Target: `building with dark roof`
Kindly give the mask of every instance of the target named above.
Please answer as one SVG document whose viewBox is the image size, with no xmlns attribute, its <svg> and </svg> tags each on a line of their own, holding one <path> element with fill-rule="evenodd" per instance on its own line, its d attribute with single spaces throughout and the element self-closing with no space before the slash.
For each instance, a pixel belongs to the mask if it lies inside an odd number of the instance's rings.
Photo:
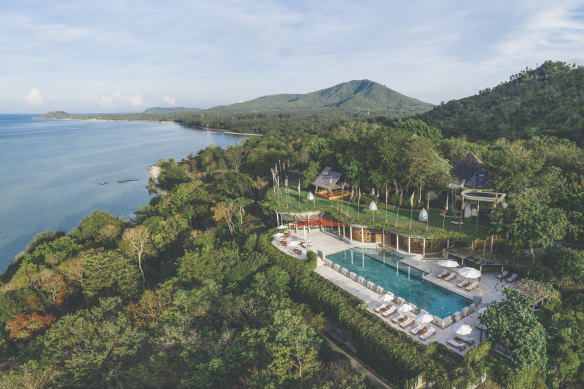
<svg viewBox="0 0 584 389">
<path fill-rule="evenodd" d="M 469 150 L 453 167 L 450 172 L 455 177 L 459 179 L 462 187 L 477 189 L 488 189 L 488 171 L 484 163 Z"/>
<path fill-rule="evenodd" d="M 336 185 L 341 176 L 341 173 L 332 171 L 331 167 L 325 167 L 325 169 L 323 170 L 312 184 L 318 187 L 323 189 L 332 190 L 339 186 Z"/>
</svg>

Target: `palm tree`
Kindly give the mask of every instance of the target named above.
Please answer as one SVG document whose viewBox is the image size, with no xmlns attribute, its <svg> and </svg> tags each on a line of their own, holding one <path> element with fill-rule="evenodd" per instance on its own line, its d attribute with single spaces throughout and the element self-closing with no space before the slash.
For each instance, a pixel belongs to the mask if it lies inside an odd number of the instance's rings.
<svg viewBox="0 0 584 389">
<path fill-rule="evenodd" d="M 148 182 L 147 188 L 149 196 L 150 195 L 154 194 L 158 195 L 157 189 L 157 185 L 155 180 L 151 177 L 149 177 Z"/>
</svg>

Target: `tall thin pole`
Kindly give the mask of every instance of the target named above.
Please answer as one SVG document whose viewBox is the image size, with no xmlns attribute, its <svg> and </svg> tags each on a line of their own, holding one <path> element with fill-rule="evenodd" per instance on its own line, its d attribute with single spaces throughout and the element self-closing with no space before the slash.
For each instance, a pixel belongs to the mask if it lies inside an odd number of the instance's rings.
<svg viewBox="0 0 584 389">
<path fill-rule="evenodd" d="M 464 210 L 464 197 L 461 193 L 462 201 L 461 212 L 459 226 L 459 231 L 461 231 L 462 221 Z"/>
<path fill-rule="evenodd" d="M 478 201 L 477 206 L 477 219 L 476 232 L 478 232 L 479 222 L 480 203 L 480 201 Z"/>
<path fill-rule="evenodd" d="M 412 226 L 413 212 L 413 204 L 411 207 L 410 225 L 410 231 Z"/>
<path fill-rule="evenodd" d="M 429 200 L 430 195 L 428 191 L 427 196 L 427 214 L 426 227 L 426 231 L 428 230 L 429 220 L 429 216 L 430 216 L 429 212 L 430 212 L 429 202 L 430 198 Z"/>
<path fill-rule="evenodd" d="M 400 205 L 398 205 L 397 209 L 396 218 L 396 222 L 395 226 L 397 227 L 398 226 L 398 222 L 399 214 Z"/>
</svg>

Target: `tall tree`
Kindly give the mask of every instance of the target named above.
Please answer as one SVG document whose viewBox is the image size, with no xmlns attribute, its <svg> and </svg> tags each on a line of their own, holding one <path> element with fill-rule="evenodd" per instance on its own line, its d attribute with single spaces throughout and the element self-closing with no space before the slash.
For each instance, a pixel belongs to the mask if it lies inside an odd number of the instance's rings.
<svg viewBox="0 0 584 389">
<path fill-rule="evenodd" d="M 549 247 L 556 241 L 562 239 L 566 234 L 568 223 L 566 215 L 562 209 L 556 208 L 550 208 L 548 204 L 531 195 L 528 190 L 515 197 L 506 209 L 499 209 L 492 219 L 492 225 L 495 232 L 503 236 L 506 240 L 506 245 L 512 249 L 515 254 L 519 254 L 521 248 L 528 248 L 533 259 L 535 257 L 534 249 L 540 247 Z"/>
<path fill-rule="evenodd" d="M 489 330 L 489 335 L 495 343 L 505 348 L 512 355 L 514 366 L 539 365 L 543 370 L 547 364 L 546 349 L 546 334 L 544 329 L 530 309 L 533 299 L 526 296 L 514 289 L 506 288 L 504 292 L 506 299 L 491 304 L 481 317 L 481 321 Z"/>
<path fill-rule="evenodd" d="M 142 266 L 142 260 L 144 256 L 148 256 L 154 252 L 154 248 L 151 241 L 150 232 L 148 228 L 139 224 L 137 227 L 124 230 L 120 244 L 120 249 L 127 255 L 136 257 L 143 280 L 145 282 L 144 272 Z"/>
</svg>

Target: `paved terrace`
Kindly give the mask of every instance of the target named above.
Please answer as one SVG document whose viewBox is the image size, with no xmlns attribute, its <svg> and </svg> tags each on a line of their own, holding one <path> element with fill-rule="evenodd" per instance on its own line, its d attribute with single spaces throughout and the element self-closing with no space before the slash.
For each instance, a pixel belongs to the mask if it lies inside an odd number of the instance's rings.
<svg viewBox="0 0 584 389">
<path fill-rule="evenodd" d="M 426 345 L 435 341 L 443 344 L 455 352 L 464 355 L 470 350 L 469 346 L 461 352 L 448 344 L 448 340 L 452 339 L 456 336 L 452 325 L 443 329 L 433 324 L 428 324 L 436 328 L 436 333 L 425 341 L 408 331 L 416 326 L 416 324 L 411 325 L 404 329 L 391 321 L 392 315 L 387 319 L 374 312 L 374 308 L 381 304 L 378 293 L 373 291 L 325 265 L 320 260 L 315 272 L 367 303 L 367 309 L 375 314 L 388 325 L 404 332 L 416 340 Z M 435 276 L 444 269 L 437 265 L 435 260 L 419 260 L 408 258 L 401 261 L 427 273 L 424 279 L 465 297 L 471 299 L 476 295 L 482 295 L 482 302 L 478 308 L 485 307 L 492 302 L 503 299 L 502 291 L 504 286 L 510 286 L 507 282 L 498 280 L 495 274 L 484 274 L 480 279 L 480 287 L 471 292 L 464 290 L 456 285 L 465 279 L 459 276 L 449 281 L 445 281 Z M 319 250 L 323 252 L 324 256 L 349 249 L 350 245 L 329 234 L 314 230 L 307 234 L 307 240 L 312 240 L 312 245 L 309 249 L 316 252 Z M 469 336 L 473 338 L 476 346 L 481 342 L 481 331 L 474 326 L 479 324 L 478 312 L 474 312 L 456 322 L 470 325 L 473 331 Z M 287 247 L 280 246 L 280 239 L 274 239 L 273 244 L 285 253 L 292 255 L 289 247 L 299 243 L 304 240 L 303 232 L 296 234 L 292 232 Z M 304 260 L 308 249 L 302 248 L 302 254 L 295 256 Z"/>
</svg>

